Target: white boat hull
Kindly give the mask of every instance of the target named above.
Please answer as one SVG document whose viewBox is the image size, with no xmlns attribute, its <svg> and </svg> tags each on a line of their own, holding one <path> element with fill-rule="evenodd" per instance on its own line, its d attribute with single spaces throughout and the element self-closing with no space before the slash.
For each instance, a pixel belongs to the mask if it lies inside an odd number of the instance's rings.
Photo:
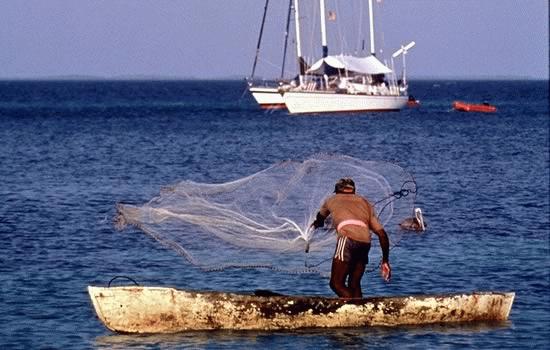
<svg viewBox="0 0 550 350">
<path fill-rule="evenodd" d="M 408 96 L 379 95 L 351 94 L 328 92 L 296 92 L 292 91 L 284 93 L 283 100 L 288 110 L 292 114 L 315 113 L 357 112 L 370 111 L 398 111 L 407 106 Z"/>
<path fill-rule="evenodd" d="M 262 109 L 280 109 L 285 108 L 285 103 L 284 103 L 282 94 L 279 92 L 278 88 L 262 87 L 250 87 L 249 90 L 256 101 Z"/>
<path fill-rule="evenodd" d="M 226 329 L 239 330 L 265 330 L 311 328 L 416 325 L 453 322 L 490 321 L 506 321 L 511 309 L 515 293 L 480 292 L 439 295 L 417 295 L 397 297 L 378 297 L 359 299 L 346 299 L 311 296 L 262 296 L 217 292 L 201 292 L 178 290 L 172 288 L 131 286 L 123 287 L 97 287 L 89 286 L 88 291 L 97 315 L 107 328 L 113 331 L 127 333 L 171 333 L 184 331 Z"/>
</svg>

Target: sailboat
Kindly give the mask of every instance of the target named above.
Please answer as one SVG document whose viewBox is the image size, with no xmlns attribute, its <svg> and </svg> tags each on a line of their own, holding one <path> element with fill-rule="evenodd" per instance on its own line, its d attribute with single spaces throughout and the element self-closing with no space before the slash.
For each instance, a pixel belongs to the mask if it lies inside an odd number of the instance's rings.
<svg viewBox="0 0 550 350">
<path fill-rule="evenodd" d="M 304 76 L 300 76 L 300 84 L 296 87 L 283 92 L 283 101 L 290 114 L 374 111 L 398 111 L 407 105 L 408 99 L 408 90 L 404 68 L 402 79 L 397 80 L 393 71 L 379 60 L 376 56 L 374 42 L 374 32 L 372 0 L 369 0 L 370 42 L 371 56 L 359 57 L 351 55 L 328 55 L 328 51 L 325 18 L 325 0 L 320 0 L 321 30 L 323 57 L 308 68 Z M 403 63 L 408 50 L 414 46 L 414 41 L 392 54 L 392 60 L 398 56 L 403 54 Z"/>
<path fill-rule="evenodd" d="M 269 0 L 266 0 L 264 10 L 260 32 L 257 44 L 256 53 L 250 80 L 248 84 L 248 89 L 256 101 L 262 109 L 281 109 L 285 108 L 285 104 L 283 100 L 283 92 L 295 88 L 300 84 L 294 80 L 287 82 L 283 81 L 285 67 L 285 63 L 291 15 L 292 10 L 294 10 L 295 24 L 295 30 L 298 34 L 300 30 L 299 25 L 299 13 L 298 0 L 289 0 L 285 36 L 285 40 L 283 54 L 283 61 L 281 71 L 281 81 L 275 86 L 262 86 L 254 85 L 253 81 L 261 44 L 262 36 L 269 3 Z M 300 70 L 300 75 L 303 75 L 306 69 L 305 62 L 301 55 L 299 35 L 296 35 L 297 49 L 297 53 Z"/>
</svg>

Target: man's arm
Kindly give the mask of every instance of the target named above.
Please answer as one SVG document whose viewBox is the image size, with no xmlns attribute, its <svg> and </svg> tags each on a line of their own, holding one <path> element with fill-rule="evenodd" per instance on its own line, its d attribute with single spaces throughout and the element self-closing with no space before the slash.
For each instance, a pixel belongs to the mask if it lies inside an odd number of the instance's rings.
<svg viewBox="0 0 550 350">
<path fill-rule="evenodd" d="M 389 263 L 389 239 L 387 234 L 384 229 L 378 229 L 380 230 L 373 231 L 379 238 L 379 240 L 382 252 L 382 262 L 385 263 Z"/>
<path fill-rule="evenodd" d="M 382 257 L 381 272 L 382 276 L 385 281 L 389 281 L 391 277 L 391 267 L 389 263 L 389 239 L 387 234 L 381 223 L 379 221 L 374 211 L 374 209 L 371 205 L 371 209 L 370 226 L 372 231 L 378 236 L 382 252 Z"/>
<path fill-rule="evenodd" d="M 320 213 L 322 212 L 318 212 L 315 221 L 312 223 L 311 227 L 312 225 L 315 229 L 317 228 L 322 227 L 324 226 L 324 222 L 326 218 L 326 216 L 324 216 Z"/>
<path fill-rule="evenodd" d="M 381 274 L 384 280 L 387 282 L 391 279 L 391 267 L 389 263 L 389 239 L 384 229 L 378 229 L 380 230 L 373 231 L 379 238 L 380 245 L 382 250 Z"/>
<path fill-rule="evenodd" d="M 380 242 L 380 248 L 382 248 L 382 263 L 388 263 L 390 256 L 390 240 L 386 231 L 378 219 L 374 210 L 374 207 L 367 202 L 370 209 L 369 226 L 372 232 L 376 233 Z"/>
<path fill-rule="evenodd" d="M 382 251 L 383 256 L 382 261 L 384 263 L 389 263 L 389 239 L 387 234 L 383 226 L 378 219 L 373 206 L 366 200 L 365 201 L 369 207 L 370 211 L 369 224 L 370 229 L 379 237 L 379 240 Z"/>
<path fill-rule="evenodd" d="M 330 215 L 330 211 L 327 206 L 327 201 L 325 201 L 322 205 L 318 213 L 317 213 L 315 221 L 310 225 L 316 229 L 324 226 L 325 219 Z"/>
</svg>

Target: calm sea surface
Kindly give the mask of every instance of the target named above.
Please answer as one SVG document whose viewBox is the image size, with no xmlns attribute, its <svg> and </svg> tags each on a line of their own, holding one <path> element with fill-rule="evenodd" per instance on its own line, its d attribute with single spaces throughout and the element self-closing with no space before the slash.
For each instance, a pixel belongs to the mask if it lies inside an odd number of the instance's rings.
<svg viewBox="0 0 550 350">
<path fill-rule="evenodd" d="M 348 348 L 495 349 L 550 348 L 549 167 L 548 82 L 494 81 L 411 81 L 411 91 L 423 106 L 396 113 L 308 116 L 290 116 L 283 112 L 260 111 L 245 91 L 244 81 L 193 81 L 189 82 L 0 82 L 0 348 L 34 349 L 39 348 L 79 349 L 96 348 L 243 348 L 318 349 Z M 330 329 L 281 332 L 199 332 L 159 336 L 118 335 L 107 330 L 96 317 L 86 292 L 87 285 L 106 285 L 114 275 L 130 276 L 143 285 L 159 285 L 183 288 L 248 292 L 265 287 L 285 293 L 331 295 L 327 279 L 317 275 L 291 275 L 269 271 L 239 270 L 205 273 L 188 264 L 183 258 L 137 230 L 115 231 L 112 222 L 117 201 L 142 203 L 157 195 L 161 187 L 186 179 L 202 182 L 223 182 L 247 176 L 285 159 L 303 160 L 319 152 L 344 154 L 365 160 L 394 160 L 413 174 L 419 186 L 417 201 L 430 225 L 425 233 L 406 235 L 391 253 L 394 277 L 390 284 L 383 283 L 377 273 L 367 273 L 363 280 L 365 295 L 395 295 L 485 290 L 516 291 L 516 299 L 507 323 L 359 329 Z M 454 99 L 473 101 L 488 100 L 499 108 L 496 114 L 461 113 L 450 110 Z"/>
</svg>

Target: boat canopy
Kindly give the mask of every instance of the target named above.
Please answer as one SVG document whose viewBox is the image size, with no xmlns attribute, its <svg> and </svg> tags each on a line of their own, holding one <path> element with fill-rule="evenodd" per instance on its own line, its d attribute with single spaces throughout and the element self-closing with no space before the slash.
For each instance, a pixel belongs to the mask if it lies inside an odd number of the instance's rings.
<svg viewBox="0 0 550 350">
<path fill-rule="evenodd" d="M 379 61 L 375 56 L 359 57 L 348 55 L 344 55 L 330 55 L 315 62 L 307 71 L 307 73 L 321 75 L 334 70 L 345 70 L 352 72 L 371 75 L 392 73 L 392 70 Z"/>
</svg>

